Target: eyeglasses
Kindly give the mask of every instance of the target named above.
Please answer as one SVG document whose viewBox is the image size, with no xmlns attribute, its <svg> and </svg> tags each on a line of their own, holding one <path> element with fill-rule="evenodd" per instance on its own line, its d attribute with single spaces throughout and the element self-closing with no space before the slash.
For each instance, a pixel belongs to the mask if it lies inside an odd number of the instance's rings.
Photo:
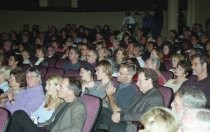
<svg viewBox="0 0 210 132">
<path fill-rule="evenodd" d="M 26 76 L 26 78 L 30 78 L 37 77 L 36 75 L 31 75 L 33 76 Z"/>
</svg>

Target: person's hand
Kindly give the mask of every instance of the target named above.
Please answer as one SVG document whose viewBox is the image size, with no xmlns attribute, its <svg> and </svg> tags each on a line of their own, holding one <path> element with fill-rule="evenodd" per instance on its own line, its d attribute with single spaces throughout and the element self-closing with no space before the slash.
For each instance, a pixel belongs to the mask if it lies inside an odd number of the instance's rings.
<svg viewBox="0 0 210 132">
<path fill-rule="evenodd" d="M 15 100 L 14 99 L 13 100 L 14 96 L 12 92 L 7 92 L 7 94 L 9 101 Z"/>
<path fill-rule="evenodd" d="M 106 88 L 105 90 L 107 95 L 110 96 L 108 95 L 113 95 L 115 93 L 116 89 L 111 83 L 109 83 Z"/>
<path fill-rule="evenodd" d="M 112 115 L 112 121 L 116 123 L 119 123 L 120 121 L 120 113 L 118 112 L 114 112 Z"/>
</svg>

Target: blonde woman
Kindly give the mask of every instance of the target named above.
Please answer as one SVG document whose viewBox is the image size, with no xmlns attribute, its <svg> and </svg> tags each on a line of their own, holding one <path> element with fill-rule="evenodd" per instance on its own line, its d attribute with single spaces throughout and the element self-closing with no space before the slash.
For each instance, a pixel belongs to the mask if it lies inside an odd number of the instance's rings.
<svg viewBox="0 0 210 132">
<path fill-rule="evenodd" d="M 47 91 L 45 100 L 41 106 L 41 107 L 36 110 L 36 111 L 31 114 L 31 117 L 34 121 L 34 119 L 37 120 L 38 123 L 43 123 L 47 121 L 51 116 L 55 110 L 62 102 L 62 100 L 58 97 L 56 89 L 58 88 L 56 87 L 60 87 L 60 84 L 62 80 L 62 77 L 55 75 L 48 77 L 48 79 L 46 81 L 46 88 L 45 86 L 46 91 Z"/>
<path fill-rule="evenodd" d="M 154 107 L 148 111 L 142 116 L 140 120 L 141 124 L 139 128 L 138 127 L 138 132 L 177 132 L 179 124 L 179 121 L 175 114 L 169 109 L 168 108 L 160 107 Z"/>
</svg>

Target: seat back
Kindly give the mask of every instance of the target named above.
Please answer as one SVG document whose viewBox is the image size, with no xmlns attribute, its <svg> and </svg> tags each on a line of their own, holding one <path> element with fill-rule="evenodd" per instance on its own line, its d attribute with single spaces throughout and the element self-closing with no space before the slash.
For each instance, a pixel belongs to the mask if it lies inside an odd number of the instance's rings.
<svg viewBox="0 0 210 132">
<path fill-rule="evenodd" d="M 29 64 L 21 64 L 20 67 L 25 71 L 31 67 Z"/>
<path fill-rule="evenodd" d="M 65 64 L 66 59 L 61 59 L 57 60 L 57 61 L 55 65 L 56 68 L 63 68 L 64 62 Z"/>
<path fill-rule="evenodd" d="M 7 127 L 9 123 L 10 116 L 8 111 L 2 108 L 0 108 L 0 132 L 6 132 L 7 128 Z"/>
<path fill-rule="evenodd" d="M 169 71 L 161 71 L 159 72 L 163 75 L 167 82 L 169 79 L 173 79 L 173 73 Z"/>
<path fill-rule="evenodd" d="M 39 65 L 40 66 L 36 66 L 38 69 L 40 71 L 42 80 L 44 80 L 47 72 L 47 67 Z"/>
<path fill-rule="evenodd" d="M 102 105 L 102 100 L 98 97 L 86 94 L 82 96 L 82 100 L 84 103 L 87 111 L 87 115 L 86 119 L 82 132 L 89 132 L 93 131 L 94 128 L 97 120 L 101 111 Z"/>
<path fill-rule="evenodd" d="M 69 71 L 66 71 L 64 76 L 71 77 L 73 77 L 77 79 L 80 79 L 80 73 L 79 75 L 80 71 L 71 70 L 67 70 Z"/>
<path fill-rule="evenodd" d="M 50 68 L 55 67 L 56 61 L 56 59 L 54 58 L 49 58 L 47 59 L 48 63 L 48 67 Z"/>
<path fill-rule="evenodd" d="M 173 90 L 171 88 L 167 87 L 161 86 L 159 89 L 163 97 L 165 103 L 165 107 L 170 107 L 171 101 L 172 103 L 173 95 Z"/>
<path fill-rule="evenodd" d="M 62 78 L 64 74 L 64 70 L 59 68 L 54 68 L 56 67 L 52 68 L 48 68 L 47 72 L 45 76 L 45 81 L 49 76 L 54 75 L 60 75 Z"/>
</svg>

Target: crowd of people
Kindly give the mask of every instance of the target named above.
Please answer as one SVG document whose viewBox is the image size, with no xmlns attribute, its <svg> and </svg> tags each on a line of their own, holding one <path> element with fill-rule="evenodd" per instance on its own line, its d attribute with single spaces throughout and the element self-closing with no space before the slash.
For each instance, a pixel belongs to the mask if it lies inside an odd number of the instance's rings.
<svg viewBox="0 0 210 132">
<path fill-rule="evenodd" d="M 19 32 L 13 31 L 9 33 L 1 33 L 0 44 L 0 106 L 10 112 L 12 116 L 8 128 L 8 132 L 35 132 L 40 131 L 64 132 L 68 131 L 77 132 L 81 132 L 86 119 L 87 113 L 85 106 L 81 98 L 85 94 L 96 96 L 102 100 L 102 107 L 93 131 L 100 132 L 137 132 L 157 132 L 195 131 L 210 132 L 210 76 L 210 67 L 209 63 L 210 57 L 210 24 L 207 27 L 205 32 L 200 25 L 196 23 L 191 27 L 184 27 L 182 34 L 178 34 L 176 30 L 169 30 L 168 36 L 152 36 L 149 31 L 145 34 L 143 29 L 137 24 L 130 25 L 132 29 L 127 25 L 123 25 L 121 30 L 117 30 L 108 25 L 101 26 L 97 25 L 92 29 L 82 25 L 78 26 L 75 24 L 67 24 L 60 31 L 54 26 L 49 26 L 47 31 L 40 31 L 38 24 L 31 27 L 25 23 Z M 163 96 L 159 87 L 166 87 L 173 90 L 174 98 L 171 99 L 171 105 L 167 108 L 165 104 Z M 62 70 L 64 74 L 58 74 L 47 76 L 39 69 L 44 66 L 47 70 L 53 68 Z"/>
</svg>

